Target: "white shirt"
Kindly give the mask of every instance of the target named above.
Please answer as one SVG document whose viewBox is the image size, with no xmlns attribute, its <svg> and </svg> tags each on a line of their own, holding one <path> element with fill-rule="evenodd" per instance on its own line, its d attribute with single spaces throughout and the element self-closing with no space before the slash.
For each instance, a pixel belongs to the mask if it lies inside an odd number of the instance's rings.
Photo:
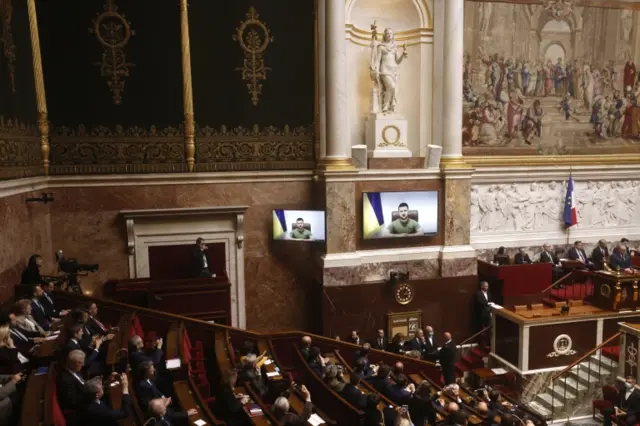
<svg viewBox="0 0 640 426">
<path fill-rule="evenodd" d="M 37 329 L 35 323 L 30 320 L 29 318 L 25 317 L 23 317 L 26 323 L 29 325 L 30 329 L 29 331 L 37 331 Z"/>
<path fill-rule="evenodd" d="M 207 258 L 204 252 L 202 252 L 203 264 L 203 268 L 208 268 L 208 265 Z"/>
<path fill-rule="evenodd" d="M 488 293 L 486 291 L 482 290 L 482 292 L 486 300 L 488 301 Z"/>
<path fill-rule="evenodd" d="M 585 257 L 583 255 L 581 250 L 577 249 L 578 254 L 580 259 L 583 263 L 586 263 Z"/>
</svg>

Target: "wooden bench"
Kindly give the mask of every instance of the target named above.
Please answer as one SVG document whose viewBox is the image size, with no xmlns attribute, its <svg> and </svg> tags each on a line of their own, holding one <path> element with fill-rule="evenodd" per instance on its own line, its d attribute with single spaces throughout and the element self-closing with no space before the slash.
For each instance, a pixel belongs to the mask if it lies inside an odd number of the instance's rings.
<svg viewBox="0 0 640 426">
<path fill-rule="evenodd" d="M 33 370 L 28 377 L 22 403 L 20 422 L 20 426 L 30 426 L 42 424 L 44 418 L 45 406 L 46 390 L 48 378 L 48 373 L 37 375 L 37 370 Z"/>
</svg>

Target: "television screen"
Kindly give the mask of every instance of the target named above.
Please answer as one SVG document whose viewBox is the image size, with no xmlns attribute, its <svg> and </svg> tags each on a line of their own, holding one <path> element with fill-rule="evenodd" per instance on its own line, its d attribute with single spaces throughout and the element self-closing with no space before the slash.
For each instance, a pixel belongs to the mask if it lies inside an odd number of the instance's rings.
<svg viewBox="0 0 640 426">
<path fill-rule="evenodd" d="M 273 211 L 273 236 L 274 240 L 309 241 L 325 241 L 325 211 L 301 210 L 288 210 L 278 209 Z"/>
<path fill-rule="evenodd" d="M 438 232 L 438 191 L 412 191 L 410 192 L 369 192 L 363 194 L 363 239 L 369 239 L 403 237 L 436 236 Z"/>
</svg>

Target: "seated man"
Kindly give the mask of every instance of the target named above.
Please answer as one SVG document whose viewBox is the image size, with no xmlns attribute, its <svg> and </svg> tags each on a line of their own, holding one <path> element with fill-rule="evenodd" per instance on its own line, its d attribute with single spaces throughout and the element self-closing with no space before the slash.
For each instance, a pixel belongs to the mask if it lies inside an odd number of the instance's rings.
<svg viewBox="0 0 640 426">
<path fill-rule="evenodd" d="M 154 347 L 150 350 L 146 351 L 144 348 L 144 343 L 142 338 L 135 334 L 129 341 L 129 355 L 131 367 L 134 372 L 138 373 L 140 364 L 145 361 L 151 361 L 152 363 L 157 365 L 160 361 L 163 355 L 162 347 L 163 343 L 162 337 L 155 340 Z"/>
<path fill-rule="evenodd" d="M 568 254 L 570 259 L 573 260 L 579 261 L 583 263 L 583 268 L 595 269 L 595 265 L 589 260 L 583 247 L 583 243 L 580 241 L 576 241 L 573 248 L 570 249 Z"/>
<path fill-rule="evenodd" d="M 40 302 L 44 308 L 46 313 L 48 317 L 53 318 L 59 318 L 67 315 L 71 310 L 60 310 L 55 302 L 54 293 L 55 286 L 54 282 L 50 282 L 42 286 L 43 294 L 40 298 Z"/>
<path fill-rule="evenodd" d="M 300 416 L 290 411 L 290 404 L 286 397 L 278 397 L 275 401 L 272 408 L 273 414 L 277 421 L 284 426 L 307 426 L 307 421 L 311 416 L 313 407 L 311 401 L 310 393 L 303 384 L 300 389 L 305 399 L 305 403 L 303 411 Z"/>
<path fill-rule="evenodd" d="M 324 367 L 326 364 L 326 360 L 322 357 L 320 348 L 314 346 L 310 348 L 309 353 L 308 363 L 310 367 L 318 376 L 318 377 L 322 377 L 324 373 Z"/>
<path fill-rule="evenodd" d="M 82 408 L 85 401 L 85 395 L 84 391 L 85 381 L 81 374 L 82 369 L 85 363 L 85 353 L 81 350 L 73 350 L 67 355 L 66 362 L 66 368 L 61 371 L 58 375 L 57 382 L 57 396 L 59 404 L 62 410 L 78 410 Z"/>
<path fill-rule="evenodd" d="M 90 378 L 102 374 L 102 361 L 100 357 L 100 347 L 105 340 L 105 336 L 94 336 L 89 344 L 85 344 L 85 341 L 83 340 L 84 328 L 81 324 L 76 323 L 69 326 L 69 339 L 63 351 L 63 354 L 67 355 L 76 350 L 84 351 L 85 355 L 85 367 Z"/>
<path fill-rule="evenodd" d="M 603 417 L 605 426 L 611 426 L 613 420 L 611 416 L 621 417 L 629 425 L 636 424 L 640 411 L 640 390 L 636 384 L 636 379 L 632 376 L 628 376 L 623 383 L 619 381 L 616 382 L 616 387 L 619 391 L 620 399 L 619 405 L 602 410 Z"/>
<path fill-rule="evenodd" d="M 387 365 L 384 364 L 379 367 L 376 375 L 369 377 L 365 379 L 377 392 L 383 394 L 387 394 L 391 385 L 389 378 L 391 372 L 391 368 Z"/>
<path fill-rule="evenodd" d="M 149 416 L 155 420 L 155 425 L 160 426 L 173 426 L 183 423 L 174 423 L 175 421 L 182 422 L 188 419 L 188 417 L 197 413 L 197 409 L 190 409 L 186 412 L 182 411 L 176 411 L 168 410 L 168 406 L 172 403 L 171 398 L 157 398 L 159 399 L 154 399 L 149 402 Z"/>
<path fill-rule="evenodd" d="M 301 340 L 302 342 L 301 353 L 305 361 L 309 362 L 309 351 L 311 347 L 312 341 L 311 337 L 309 336 L 303 336 Z"/>
<path fill-rule="evenodd" d="M 409 217 L 409 207 L 407 203 L 403 202 L 398 205 L 398 218 L 389 224 L 385 231 L 385 236 L 423 236 L 424 232 L 419 223 L 415 220 Z"/>
<path fill-rule="evenodd" d="M 32 315 L 39 325 L 45 330 L 50 330 L 53 323 L 61 320 L 55 317 L 50 317 L 47 313 L 45 308 L 40 301 L 43 296 L 44 292 L 42 288 L 38 285 L 31 288 Z"/>
<path fill-rule="evenodd" d="M 296 218 L 296 225 L 294 229 L 290 233 L 290 238 L 298 240 L 312 240 L 314 239 L 312 234 L 309 230 L 304 227 L 304 218 Z"/>
<path fill-rule="evenodd" d="M 611 269 L 616 270 L 624 271 L 632 274 L 633 270 L 630 257 L 626 250 L 626 247 L 621 243 L 616 246 L 614 252 L 610 258 L 610 265 Z"/>
<path fill-rule="evenodd" d="M 245 357 L 240 364 L 239 379 L 241 383 L 248 382 L 252 388 L 259 396 L 263 397 L 268 393 L 268 388 L 260 367 L 257 364 L 257 357 L 252 354 Z"/>
<path fill-rule="evenodd" d="M 359 388 L 362 377 L 359 373 L 352 373 L 350 376 L 350 381 L 344 387 L 341 393 L 345 400 L 358 409 L 363 410 L 366 408 L 367 401 L 366 396 Z"/>
<path fill-rule="evenodd" d="M 110 407 L 108 403 L 101 400 L 104 394 L 103 384 L 100 381 L 94 380 L 86 382 L 84 386 L 85 392 L 90 400 L 87 406 L 84 407 L 78 415 L 84 424 L 96 426 L 119 426 L 119 420 L 128 418 L 132 412 L 131 406 L 132 404 L 128 389 L 128 379 L 125 373 L 120 376 L 120 385 L 122 389 L 122 403 L 121 408 L 117 410 Z"/>
<path fill-rule="evenodd" d="M 518 252 L 518 253 L 515 254 L 514 259 L 514 264 L 532 264 L 531 260 L 529 256 L 526 252 L 524 248 L 520 248 Z"/>
<path fill-rule="evenodd" d="M 395 377 L 395 383 L 390 385 L 387 391 L 383 394 L 386 396 L 398 405 L 408 405 L 412 397 L 412 395 L 415 390 L 414 384 L 409 384 L 408 378 L 404 374 L 400 374 Z"/>
</svg>

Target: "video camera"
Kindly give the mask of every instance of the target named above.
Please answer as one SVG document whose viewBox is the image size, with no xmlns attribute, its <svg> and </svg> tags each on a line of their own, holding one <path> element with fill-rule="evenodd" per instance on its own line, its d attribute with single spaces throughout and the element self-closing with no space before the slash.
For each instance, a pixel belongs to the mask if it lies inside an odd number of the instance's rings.
<svg viewBox="0 0 640 426">
<path fill-rule="evenodd" d="M 56 251 L 56 262 L 58 263 L 60 270 L 68 274 L 76 274 L 79 272 L 96 272 L 99 268 L 99 264 L 82 264 L 78 263 L 76 259 L 66 259 L 62 250 Z"/>
</svg>

